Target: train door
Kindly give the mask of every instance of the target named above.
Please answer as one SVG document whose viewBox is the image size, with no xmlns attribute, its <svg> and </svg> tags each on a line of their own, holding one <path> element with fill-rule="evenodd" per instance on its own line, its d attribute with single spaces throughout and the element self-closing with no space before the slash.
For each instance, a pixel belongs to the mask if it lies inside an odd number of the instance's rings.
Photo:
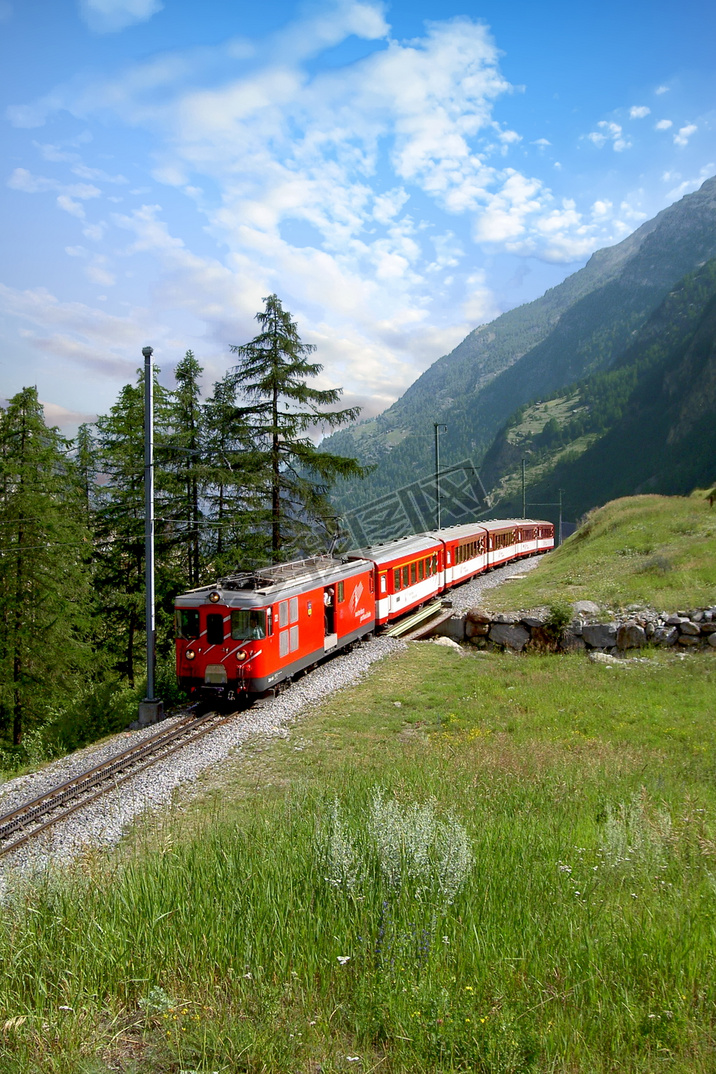
<svg viewBox="0 0 716 1074">
<path fill-rule="evenodd" d="M 323 594 L 324 606 L 324 651 L 334 648 L 337 644 L 337 637 L 335 613 L 335 586 L 329 586 L 324 588 Z"/>
</svg>

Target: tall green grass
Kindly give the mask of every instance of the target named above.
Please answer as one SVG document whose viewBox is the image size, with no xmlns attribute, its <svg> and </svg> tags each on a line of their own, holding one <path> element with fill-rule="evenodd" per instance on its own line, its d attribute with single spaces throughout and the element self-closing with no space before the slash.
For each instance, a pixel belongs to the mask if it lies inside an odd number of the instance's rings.
<svg viewBox="0 0 716 1074">
<path fill-rule="evenodd" d="M 509 582 L 485 596 L 486 603 L 502 610 L 550 605 L 556 596 L 565 600 L 590 599 L 609 609 L 618 610 L 634 604 L 670 611 L 708 606 L 716 600 L 716 512 L 703 497 L 695 495 L 689 498 L 648 495 L 618 499 L 591 513 L 580 529 L 524 579 Z"/>
<path fill-rule="evenodd" d="M 92 857 L 73 870 L 18 887 L 6 901 L 0 931 L 0 993 L 3 1071 L 281 1072 L 364 1071 L 590 1072 L 710 1071 L 714 1069 L 716 982 L 713 974 L 716 850 L 713 730 L 708 719 L 714 661 L 664 658 L 615 672 L 568 659 L 459 656 L 423 645 L 318 710 L 286 741 L 264 744 L 230 770 L 204 808 L 179 809 L 137 834 L 120 855 Z M 559 705 L 547 708 L 547 678 Z"/>
</svg>

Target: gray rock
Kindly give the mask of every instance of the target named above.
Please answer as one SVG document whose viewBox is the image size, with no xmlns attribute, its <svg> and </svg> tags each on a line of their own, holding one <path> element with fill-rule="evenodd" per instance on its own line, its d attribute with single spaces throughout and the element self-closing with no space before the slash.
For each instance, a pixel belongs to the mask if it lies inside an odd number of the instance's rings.
<svg viewBox="0 0 716 1074">
<path fill-rule="evenodd" d="M 478 606 L 468 609 L 466 616 L 467 622 L 478 623 L 490 623 L 492 619 L 492 615 L 484 609 Z"/>
<path fill-rule="evenodd" d="M 616 623 L 586 624 L 583 629 L 583 639 L 590 648 L 595 648 L 602 649 L 611 647 L 615 644 L 617 628 Z"/>
<path fill-rule="evenodd" d="M 680 633 L 683 635 L 687 635 L 694 636 L 700 634 L 700 626 L 696 623 L 692 622 L 689 620 L 684 620 L 680 625 Z"/>
<path fill-rule="evenodd" d="M 513 625 L 519 622 L 518 618 L 513 615 L 503 613 L 499 613 L 494 616 L 493 622 L 498 624 Z"/>
<path fill-rule="evenodd" d="M 714 634 L 709 635 L 707 639 L 708 644 L 712 647 L 716 649 L 716 633 L 712 633 Z"/>
<path fill-rule="evenodd" d="M 646 636 L 649 640 L 655 635 L 656 627 L 653 621 L 649 620 L 646 624 L 645 628 L 645 632 Z"/>
<path fill-rule="evenodd" d="M 575 618 L 572 622 L 570 629 L 573 634 L 581 636 L 583 632 L 584 622 L 583 618 Z"/>
<path fill-rule="evenodd" d="M 638 624 L 635 620 L 630 620 L 620 625 L 617 630 L 616 641 L 618 649 L 621 650 L 643 647 L 646 643 L 646 633 L 643 627 Z"/>
<path fill-rule="evenodd" d="M 573 602 L 572 609 L 574 614 L 580 616 L 592 617 L 600 615 L 600 606 L 594 602 L 587 600 Z"/>
<path fill-rule="evenodd" d="M 455 650 L 462 655 L 464 652 L 463 648 L 455 641 L 447 637 L 436 637 L 431 639 L 433 644 L 438 645 Z"/>
<path fill-rule="evenodd" d="M 570 630 L 566 630 L 563 634 L 559 646 L 560 650 L 566 652 L 571 652 L 582 651 L 586 649 L 586 644 L 582 636 Z"/>
<path fill-rule="evenodd" d="M 703 611 L 699 610 L 694 610 L 689 613 L 689 618 L 694 622 L 700 623 L 703 619 L 704 615 Z"/>
<path fill-rule="evenodd" d="M 673 614 L 666 617 L 665 622 L 667 625 L 674 626 L 679 626 L 685 617 L 683 617 L 679 614 Z"/>
<path fill-rule="evenodd" d="M 589 652 L 589 660 L 594 663 L 607 666 L 624 666 L 624 662 L 618 658 L 602 652 Z"/>
<path fill-rule="evenodd" d="M 679 635 L 678 627 L 665 625 L 665 626 L 656 630 L 653 639 L 656 644 L 667 646 L 671 646 L 677 643 Z"/>
<path fill-rule="evenodd" d="M 490 622 L 474 622 L 468 618 L 465 625 L 465 631 L 466 637 L 470 639 L 476 637 L 485 636 L 489 633 L 490 626 Z"/>
<path fill-rule="evenodd" d="M 494 643 L 516 651 L 522 651 L 530 638 L 529 632 L 521 625 L 513 623 L 493 623 L 489 632 L 489 640 Z"/>
<path fill-rule="evenodd" d="M 699 644 L 699 637 L 692 634 L 680 634 L 678 640 L 678 644 L 682 646 L 694 646 Z"/>
<path fill-rule="evenodd" d="M 713 622 L 707 621 L 702 621 L 700 625 L 700 631 L 701 635 L 708 635 L 712 634 L 716 630 L 716 626 Z"/>
<path fill-rule="evenodd" d="M 519 622 L 529 630 L 538 629 L 542 628 L 544 625 L 544 620 L 540 618 L 527 616 L 521 619 Z"/>
</svg>

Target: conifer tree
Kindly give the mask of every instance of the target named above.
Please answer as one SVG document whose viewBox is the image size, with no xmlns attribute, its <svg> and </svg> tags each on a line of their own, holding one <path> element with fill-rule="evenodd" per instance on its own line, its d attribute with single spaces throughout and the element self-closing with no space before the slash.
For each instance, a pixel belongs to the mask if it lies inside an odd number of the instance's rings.
<svg viewBox="0 0 716 1074">
<path fill-rule="evenodd" d="M 265 505 L 259 498 L 261 459 L 254 446 L 246 419 L 236 401 L 237 381 L 233 373 L 228 373 L 215 384 L 213 393 L 204 406 L 205 431 L 206 473 L 205 501 L 212 524 L 207 544 L 213 573 L 225 573 L 240 566 L 263 565 L 267 560 L 266 524 L 270 517 Z"/>
<path fill-rule="evenodd" d="M 240 358 L 234 372 L 237 387 L 249 402 L 241 410 L 248 424 L 263 474 L 261 495 L 270 512 L 270 544 L 272 561 L 278 562 L 289 547 L 306 550 L 314 546 L 316 523 L 329 519 L 333 512 L 326 495 L 336 477 L 360 476 L 365 472 L 355 459 L 318 451 L 309 434 L 310 430 L 323 427 L 334 428 L 358 416 L 360 407 L 331 411 L 324 409 L 336 404 L 343 389 L 318 390 L 306 382 L 320 374 L 323 366 L 307 361 L 315 346 L 301 342 L 296 324 L 274 293 L 264 299 L 265 309 L 256 315 L 262 331 L 248 343 L 230 348 Z"/>
<path fill-rule="evenodd" d="M 206 464 L 204 458 L 204 417 L 201 399 L 200 379 L 202 368 L 190 349 L 177 366 L 175 372 L 177 387 L 171 398 L 169 417 L 172 429 L 167 447 L 169 459 L 158 459 L 159 465 L 168 469 L 173 475 L 171 503 L 168 507 L 169 515 L 177 520 L 177 540 L 184 548 L 183 565 L 188 585 L 193 587 L 199 584 L 201 568 L 201 525 L 203 514 L 201 507 L 201 494 L 206 475 Z"/>
<path fill-rule="evenodd" d="M 91 549 L 91 539 L 84 523 L 79 481 L 68 453 L 69 445 L 54 428 L 47 428 L 36 388 L 25 388 L 10 400 L 5 410 L 0 410 L 0 678 L 0 711 L 4 728 L 11 731 L 13 744 L 18 745 L 26 728 L 41 720 L 49 704 L 68 696 L 94 663 L 87 639 L 91 622 L 92 600 L 87 564 Z"/>
</svg>

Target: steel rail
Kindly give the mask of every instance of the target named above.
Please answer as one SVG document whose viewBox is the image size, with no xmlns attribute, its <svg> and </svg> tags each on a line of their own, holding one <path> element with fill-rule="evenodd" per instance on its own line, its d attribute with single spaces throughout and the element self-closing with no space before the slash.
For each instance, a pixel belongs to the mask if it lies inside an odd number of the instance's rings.
<svg viewBox="0 0 716 1074">
<path fill-rule="evenodd" d="M 0 847 L 0 857 L 11 852 L 54 824 L 60 822 L 77 810 L 85 807 L 149 767 L 232 719 L 236 712 L 223 716 L 213 713 L 199 719 L 187 718 L 180 723 L 116 754 L 105 762 L 86 771 L 0 817 L 0 844 L 19 832 L 19 837 Z"/>
</svg>

